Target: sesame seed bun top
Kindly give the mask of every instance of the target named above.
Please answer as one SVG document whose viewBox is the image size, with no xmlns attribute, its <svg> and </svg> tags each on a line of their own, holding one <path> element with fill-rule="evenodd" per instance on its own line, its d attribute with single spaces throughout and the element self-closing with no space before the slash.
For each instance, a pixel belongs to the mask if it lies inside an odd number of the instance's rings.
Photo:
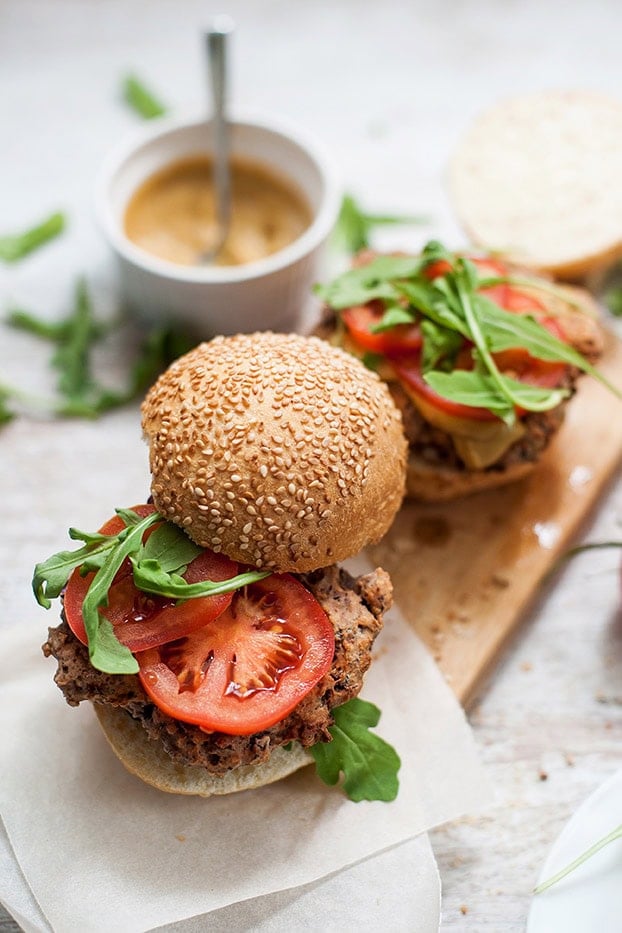
<svg viewBox="0 0 622 933">
<path fill-rule="evenodd" d="M 144 431 L 149 441 L 153 499 L 158 509 L 200 544 L 244 563 L 283 571 L 306 572 L 346 558 L 382 537 L 391 523 L 404 495 L 406 446 L 399 414 L 385 385 L 356 359 L 317 338 L 265 333 L 214 338 L 174 362 L 150 390 L 142 406 Z"/>
</svg>

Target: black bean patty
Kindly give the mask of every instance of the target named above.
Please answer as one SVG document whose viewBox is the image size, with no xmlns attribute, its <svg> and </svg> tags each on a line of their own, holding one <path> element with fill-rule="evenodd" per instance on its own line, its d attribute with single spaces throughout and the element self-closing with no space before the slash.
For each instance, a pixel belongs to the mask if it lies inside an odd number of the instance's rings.
<svg viewBox="0 0 622 933">
<path fill-rule="evenodd" d="M 58 666 L 55 678 L 69 705 L 76 706 L 84 699 L 124 709 L 141 724 L 151 738 L 161 742 L 172 759 L 183 764 L 200 766 L 215 774 L 222 774 L 235 767 L 263 762 L 269 758 L 272 749 L 297 739 L 305 748 L 331 738 L 327 728 L 332 724 L 331 710 L 357 695 L 370 662 L 373 643 L 382 626 L 382 614 L 392 603 L 392 588 L 388 575 L 381 569 L 355 579 L 342 569 L 333 566 L 297 577 L 313 594 L 325 610 L 335 629 L 335 651 L 332 668 L 284 720 L 267 730 L 250 736 L 232 736 L 221 733 L 208 733 L 195 726 L 174 719 L 158 709 L 145 693 L 137 675 L 113 675 L 102 673 L 91 666 L 86 648 L 73 634 L 64 620 L 57 628 L 50 628 L 47 642 L 43 646 L 43 654 L 57 658 Z"/>
</svg>

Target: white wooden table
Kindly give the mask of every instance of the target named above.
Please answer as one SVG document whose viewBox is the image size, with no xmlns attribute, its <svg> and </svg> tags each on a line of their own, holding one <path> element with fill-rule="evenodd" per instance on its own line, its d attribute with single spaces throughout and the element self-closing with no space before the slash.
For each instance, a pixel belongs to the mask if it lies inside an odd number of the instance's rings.
<svg viewBox="0 0 622 933">
<path fill-rule="evenodd" d="M 461 244 L 443 188 L 446 159 L 462 128 L 475 113 L 504 94 L 553 86 L 581 86 L 622 93 L 622 57 L 619 52 L 622 12 L 616 0 L 562 5 L 553 0 L 500 3 L 496 0 L 448 0 L 430 5 L 421 0 L 317 0 L 313 4 L 292 0 L 224 0 L 218 6 L 236 17 L 234 104 L 239 111 L 270 111 L 304 124 L 331 145 L 347 186 L 372 210 L 420 213 L 432 218 L 426 228 L 395 233 L 391 242 L 414 250 L 433 235 Z M 554 579 L 473 708 L 470 719 L 497 791 L 498 805 L 485 817 L 443 827 L 432 835 L 444 887 L 443 930 L 523 930 L 532 886 L 550 844 L 579 802 L 622 763 L 622 621 L 619 608 L 618 553 L 606 551 L 582 556 Z M 167 3 L 162 0 L 5 0 L 0 9 L 0 128 L 0 195 L 2 231 L 25 226 L 59 206 L 71 214 L 67 238 L 12 270 L 0 269 L 0 304 L 17 303 L 54 318 L 67 306 L 76 274 L 86 272 L 101 313 L 115 306 L 114 279 L 90 212 L 94 172 L 108 148 L 137 122 L 118 100 L 119 79 L 127 69 L 137 70 L 177 111 L 200 109 L 205 99 L 197 26 L 206 11 L 204 2 Z M 88 425 L 22 425 L 17 430 L 46 438 L 49 462 L 28 463 L 22 469 L 42 471 L 42 483 L 71 443 L 86 465 L 81 488 L 66 491 L 68 502 L 54 501 L 39 533 L 42 542 L 65 507 L 89 528 L 101 510 L 88 480 Z M 0 331 L 0 368 L 6 381 L 46 388 L 45 350 L 29 338 Z M 622 483 L 618 480 L 584 531 L 589 538 L 622 537 Z M 115 432 L 128 414 L 110 416 L 111 457 L 138 476 L 143 467 L 123 463 L 123 453 L 114 451 Z M 25 580 L 2 580 L 2 601 L 7 606 Z M 567 630 L 568 606 L 583 606 L 582 624 Z M 13 555 L 24 545 L 16 534 L 8 544 Z M 15 488 L 4 493 L 19 497 L 22 477 L 15 475 Z M 0 913 L 0 929 L 14 929 Z M 114 361 L 122 369 L 125 347 Z"/>
</svg>

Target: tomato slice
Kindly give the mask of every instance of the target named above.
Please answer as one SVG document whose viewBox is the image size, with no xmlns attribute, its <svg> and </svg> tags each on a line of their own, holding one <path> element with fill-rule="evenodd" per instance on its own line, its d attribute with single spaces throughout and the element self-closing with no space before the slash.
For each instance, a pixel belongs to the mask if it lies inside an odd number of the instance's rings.
<svg viewBox="0 0 622 933">
<path fill-rule="evenodd" d="M 146 692 L 158 707 L 176 719 L 197 725 L 206 730 L 235 735 L 250 735 L 268 728 L 286 717 L 331 667 L 334 651 L 334 630 L 325 612 L 311 593 L 289 574 L 271 576 L 236 592 L 229 608 L 210 624 L 180 639 L 138 654 L 139 676 Z"/>
<path fill-rule="evenodd" d="M 422 344 L 422 337 L 420 328 L 418 324 L 400 324 L 380 333 L 374 333 L 373 329 L 382 319 L 384 312 L 381 302 L 373 301 L 368 304 L 356 306 L 346 309 L 342 313 L 342 319 L 352 339 L 362 348 L 368 351 L 381 354 L 389 354 L 393 352 L 418 350 Z"/>
<path fill-rule="evenodd" d="M 188 634 L 218 617 L 229 605 L 233 597 L 231 593 L 193 599 L 177 604 L 175 600 L 148 594 L 137 589 L 134 585 L 130 563 L 127 559 L 118 572 L 110 589 L 108 605 L 100 611 L 112 623 L 117 639 L 133 652 L 142 651 Z M 67 622 L 75 635 L 84 644 L 88 644 L 82 613 L 82 604 L 94 576 L 93 572 L 81 577 L 78 567 L 71 575 L 64 594 L 64 609 Z M 222 581 L 237 575 L 239 565 L 223 556 L 204 549 L 188 566 L 183 578 L 192 583 L 207 580 Z M 117 534 L 125 526 L 120 518 L 116 515 L 100 528 L 100 533 L 108 535 Z M 156 511 L 154 505 L 140 505 L 133 508 L 142 518 Z M 151 528 L 145 534 L 145 538 L 152 532 Z"/>
</svg>

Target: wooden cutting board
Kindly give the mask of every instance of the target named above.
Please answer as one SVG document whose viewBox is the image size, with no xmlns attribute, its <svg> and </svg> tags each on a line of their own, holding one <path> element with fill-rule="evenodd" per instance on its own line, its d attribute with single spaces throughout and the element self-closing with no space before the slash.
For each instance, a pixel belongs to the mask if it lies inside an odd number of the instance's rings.
<svg viewBox="0 0 622 933">
<path fill-rule="evenodd" d="M 394 583 L 395 600 L 408 621 L 429 648 L 459 699 L 467 706 L 532 602 L 544 577 L 570 545 L 581 524 L 595 504 L 622 459 L 622 402 L 596 381 L 585 376 L 569 407 L 565 423 L 535 471 L 526 479 L 505 488 L 477 494 L 461 501 L 437 505 L 410 502 L 404 505 L 385 539 L 367 552 L 373 561 L 390 572 Z M 610 335 L 600 367 L 616 385 L 622 386 L 622 343 Z"/>
</svg>

